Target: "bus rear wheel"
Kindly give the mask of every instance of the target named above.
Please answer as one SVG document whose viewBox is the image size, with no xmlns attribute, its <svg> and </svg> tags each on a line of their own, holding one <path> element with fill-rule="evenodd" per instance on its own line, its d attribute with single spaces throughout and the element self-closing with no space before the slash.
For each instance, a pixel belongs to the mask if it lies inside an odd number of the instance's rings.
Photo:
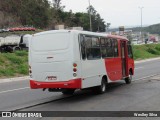
<svg viewBox="0 0 160 120">
<path fill-rule="evenodd" d="M 105 78 L 102 78 L 101 85 L 93 88 L 93 92 L 97 94 L 102 94 L 106 92 L 106 82 Z"/>
<path fill-rule="evenodd" d="M 65 89 L 61 92 L 65 95 L 72 95 L 74 93 L 75 89 Z"/>
</svg>

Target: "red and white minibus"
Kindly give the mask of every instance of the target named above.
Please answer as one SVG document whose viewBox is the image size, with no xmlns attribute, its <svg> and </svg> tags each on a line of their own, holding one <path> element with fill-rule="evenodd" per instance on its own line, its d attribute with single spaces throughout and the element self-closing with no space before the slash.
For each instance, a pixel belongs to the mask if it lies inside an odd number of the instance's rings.
<svg viewBox="0 0 160 120">
<path fill-rule="evenodd" d="M 47 89 L 50 91 L 60 91 L 64 94 L 72 94 L 77 89 L 81 89 L 90 88 L 94 90 L 94 92 L 100 93 L 104 93 L 106 89 L 106 84 L 120 80 L 124 80 L 127 84 L 131 83 L 132 76 L 134 73 L 134 63 L 131 45 L 130 45 L 128 40 L 124 37 L 115 35 L 110 35 L 85 31 L 67 30 L 55 30 L 49 31 L 34 34 L 31 38 L 29 46 L 29 61 L 30 71 L 29 69 L 30 75 L 30 85 L 31 89 Z"/>
</svg>

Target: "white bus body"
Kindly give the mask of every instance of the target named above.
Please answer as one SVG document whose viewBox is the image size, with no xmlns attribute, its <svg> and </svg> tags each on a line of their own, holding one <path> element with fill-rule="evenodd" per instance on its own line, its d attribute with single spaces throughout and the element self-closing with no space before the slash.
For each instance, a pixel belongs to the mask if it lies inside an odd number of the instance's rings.
<svg viewBox="0 0 160 120">
<path fill-rule="evenodd" d="M 111 82 L 107 74 L 104 59 L 87 60 L 82 60 L 81 55 L 81 53 L 79 41 L 80 34 L 102 37 L 107 37 L 107 34 L 96 33 L 83 31 L 69 30 L 55 30 L 53 31 L 49 31 L 38 33 L 32 36 L 30 41 L 29 48 L 29 56 L 30 74 L 31 78 L 30 81 L 30 85 L 32 89 L 36 89 L 40 88 L 43 89 L 47 88 L 52 89 L 81 89 L 99 86 L 102 84 L 102 78 L 105 77 L 107 78 L 107 82 Z"/>
<path fill-rule="evenodd" d="M 64 82 L 64 88 L 70 88 L 69 85 L 65 84 L 65 82 L 67 82 L 71 80 L 81 80 L 81 88 L 84 88 L 96 86 L 100 85 L 101 83 L 102 76 L 106 74 L 106 72 L 104 62 L 102 59 L 98 60 L 88 61 L 81 61 L 80 57 L 79 42 L 78 38 L 80 33 L 88 34 L 92 35 L 92 33 L 88 32 L 68 31 L 64 30 L 62 31 L 53 31 L 45 32 L 37 34 L 34 35 L 31 41 L 29 49 L 30 54 L 29 59 L 29 64 L 31 67 L 32 73 L 32 77 L 31 79 L 36 81 L 43 82 Z M 74 69 L 73 65 L 75 62 L 77 65 L 77 72 L 72 71 Z M 74 78 L 73 74 L 75 73 L 77 74 Z"/>
</svg>

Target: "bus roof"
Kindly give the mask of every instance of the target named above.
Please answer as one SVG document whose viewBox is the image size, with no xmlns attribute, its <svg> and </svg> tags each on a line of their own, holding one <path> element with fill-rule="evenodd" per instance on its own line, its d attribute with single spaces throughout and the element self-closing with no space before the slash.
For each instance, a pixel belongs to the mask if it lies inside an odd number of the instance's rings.
<svg viewBox="0 0 160 120">
<path fill-rule="evenodd" d="M 94 35 L 106 37 L 119 39 L 128 40 L 127 38 L 122 36 L 116 35 L 110 35 L 106 33 L 93 32 L 87 31 L 73 30 L 49 30 L 51 31 L 46 31 L 34 34 L 34 36 L 46 34 L 59 33 L 70 32 L 80 34 Z"/>
<path fill-rule="evenodd" d="M 100 36 L 107 36 L 107 34 L 95 32 L 86 31 L 74 30 L 49 30 L 51 31 L 46 31 L 34 34 L 35 36 L 40 35 L 46 34 L 59 33 L 70 32 L 79 34 L 83 34 L 94 35 L 94 34 Z"/>
<path fill-rule="evenodd" d="M 108 36 L 106 37 L 119 39 L 128 40 L 126 37 L 117 35 L 107 35 Z"/>
</svg>

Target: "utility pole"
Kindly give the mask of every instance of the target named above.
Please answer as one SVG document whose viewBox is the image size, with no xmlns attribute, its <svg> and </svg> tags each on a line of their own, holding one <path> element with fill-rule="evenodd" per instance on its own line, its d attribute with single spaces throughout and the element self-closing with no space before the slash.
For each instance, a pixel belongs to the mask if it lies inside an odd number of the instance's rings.
<svg viewBox="0 0 160 120">
<path fill-rule="evenodd" d="M 90 25 L 90 31 L 92 31 L 92 23 L 91 16 L 91 12 L 90 5 L 91 7 L 90 3 L 90 0 L 88 0 L 89 4 L 89 13 Z"/>
<path fill-rule="evenodd" d="M 141 41 L 143 41 L 142 34 L 142 21 L 143 23 L 142 18 L 142 9 L 145 7 L 139 7 L 139 8 L 141 12 L 141 28 L 140 33 Z"/>
</svg>

